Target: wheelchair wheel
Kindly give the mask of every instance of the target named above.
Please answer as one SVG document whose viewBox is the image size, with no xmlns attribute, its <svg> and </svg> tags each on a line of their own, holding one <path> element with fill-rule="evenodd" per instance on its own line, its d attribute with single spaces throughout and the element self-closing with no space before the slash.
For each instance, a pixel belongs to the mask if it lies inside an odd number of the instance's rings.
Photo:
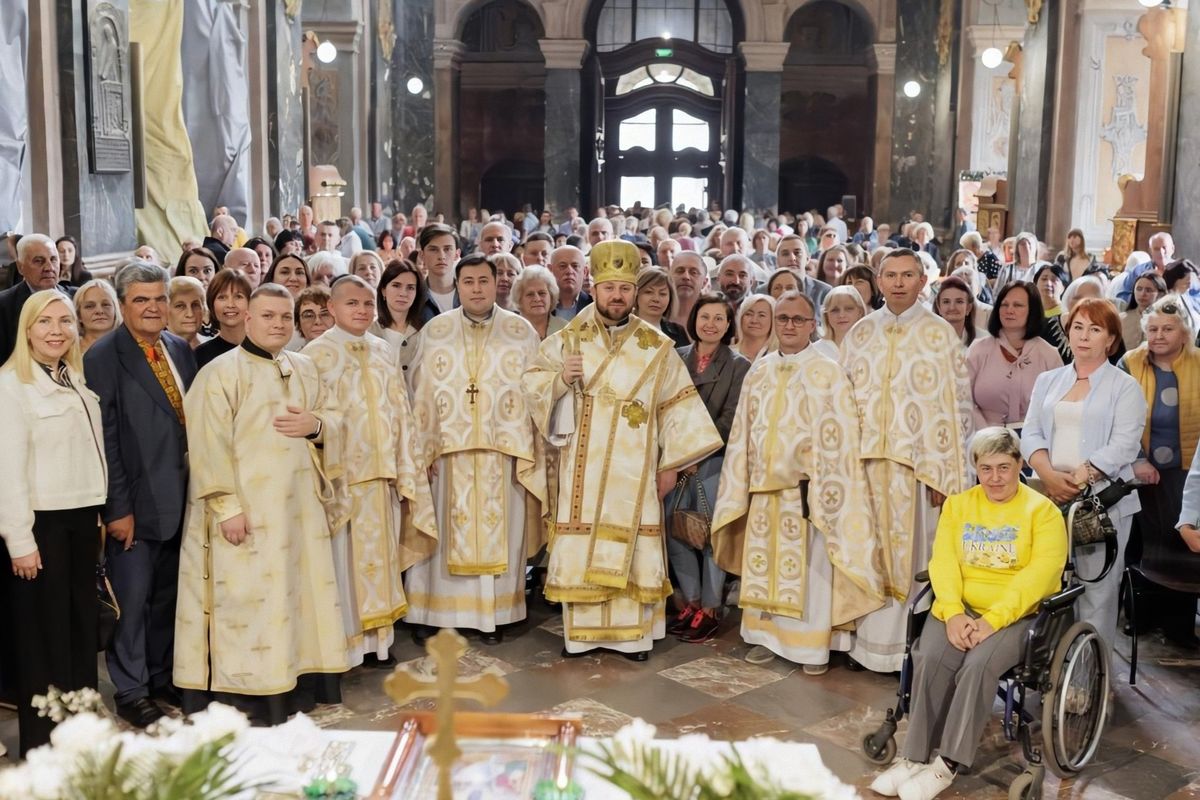
<svg viewBox="0 0 1200 800">
<path fill-rule="evenodd" d="M 1067 778 L 1083 769 L 1094 756 L 1100 740 L 1109 705 L 1109 666 L 1107 648 L 1092 625 L 1080 622 L 1073 625 L 1058 642 L 1052 658 L 1050 674 L 1051 687 L 1043 699 L 1042 731 L 1046 760 L 1053 773 L 1061 778 Z"/>
<path fill-rule="evenodd" d="M 1042 775 L 1027 769 L 1019 775 L 1010 785 L 1008 795 L 1009 800 L 1040 800 L 1042 793 Z"/>
<path fill-rule="evenodd" d="M 897 745 L 894 736 L 888 736 L 881 748 L 876 745 L 875 741 L 877 734 L 869 734 L 862 739 L 862 749 L 868 760 L 877 765 L 884 766 L 891 764 L 895 757 L 897 750 Z"/>
</svg>

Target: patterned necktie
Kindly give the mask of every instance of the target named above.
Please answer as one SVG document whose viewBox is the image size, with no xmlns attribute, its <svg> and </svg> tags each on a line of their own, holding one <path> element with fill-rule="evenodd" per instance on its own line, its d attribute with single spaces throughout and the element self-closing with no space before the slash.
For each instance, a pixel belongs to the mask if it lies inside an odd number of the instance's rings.
<svg viewBox="0 0 1200 800">
<path fill-rule="evenodd" d="M 182 396 L 167 358 L 161 338 L 153 345 L 137 340 L 155 376 L 173 408 L 181 425 L 185 425 L 185 419 Z"/>
</svg>

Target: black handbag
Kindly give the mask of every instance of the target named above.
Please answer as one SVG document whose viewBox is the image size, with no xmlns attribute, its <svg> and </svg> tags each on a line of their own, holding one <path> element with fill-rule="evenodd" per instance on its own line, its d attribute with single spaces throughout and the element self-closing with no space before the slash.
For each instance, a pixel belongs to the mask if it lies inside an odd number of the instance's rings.
<svg viewBox="0 0 1200 800">
<path fill-rule="evenodd" d="M 1102 491 L 1096 492 L 1091 482 L 1081 497 L 1060 507 L 1064 514 L 1072 549 L 1077 547 L 1094 545 L 1103 543 L 1105 547 L 1105 563 L 1100 573 L 1094 578 L 1089 579 L 1076 574 L 1084 583 L 1096 583 L 1105 578 L 1115 564 L 1118 551 L 1117 532 L 1107 511 L 1137 487 L 1117 477 Z"/>
</svg>

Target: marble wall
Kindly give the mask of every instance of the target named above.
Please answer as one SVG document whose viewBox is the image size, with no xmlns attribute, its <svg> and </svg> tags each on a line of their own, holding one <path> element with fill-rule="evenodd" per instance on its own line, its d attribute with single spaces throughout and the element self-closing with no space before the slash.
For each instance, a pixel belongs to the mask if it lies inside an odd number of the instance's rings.
<svg viewBox="0 0 1200 800">
<path fill-rule="evenodd" d="M 129 251 L 137 246 L 135 229 L 133 171 L 101 173 L 93 172 L 93 161 L 89 153 L 88 135 L 92 124 L 88 107 L 89 75 L 86 65 L 90 3 L 56 0 L 63 180 L 62 197 L 65 232 L 76 237 L 83 252 L 90 255 Z M 120 34 L 128 41 L 128 0 L 110 0 L 110 4 L 120 23 Z M 128 53 L 128 49 L 117 51 L 116 68 L 122 70 L 124 97 L 129 98 Z"/>
<path fill-rule="evenodd" d="M 746 72 L 745 102 L 743 120 L 743 159 L 741 207 L 748 209 L 764 209 L 777 208 L 778 202 L 780 151 L 781 101 L 782 72 Z"/>
<path fill-rule="evenodd" d="M 0 116 L 0 233 L 17 228 L 22 216 L 23 194 L 23 167 L 26 157 L 26 139 L 28 128 L 26 93 L 26 57 L 28 46 L 28 10 L 26 0 L 0 0 L 0 106 L 7 111 Z"/>
<path fill-rule="evenodd" d="M 1045 235 L 1048 206 L 1048 187 L 1053 141 L 1053 118 L 1056 88 L 1058 84 L 1058 52 L 1062 11 L 1059 5 L 1051 3 L 1043 6 L 1038 22 L 1028 27 L 1023 45 L 1021 73 L 1018 89 L 1017 117 L 1014 126 L 1015 138 L 1011 146 L 1009 181 L 1010 205 L 1009 227 L 1013 232 L 1032 231 L 1041 236 Z"/>
<path fill-rule="evenodd" d="M 544 205 L 556 215 L 564 213 L 565 209 L 572 206 L 583 208 L 581 193 L 581 70 L 561 69 L 547 69 L 546 76 L 544 141 L 545 181 Z"/>
<path fill-rule="evenodd" d="M 289 15 L 283 2 L 265 2 L 266 13 L 267 83 L 268 153 L 270 184 L 269 210 L 274 214 L 292 213 L 306 201 L 306 181 L 304 157 L 304 116 L 301 93 L 301 48 L 302 30 L 300 17 Z"/>
<path fill-rule="evenodd" d="M 391 67 L 391 86 L 393 182 L 391 199 L 394 207 L 407 212 L 414 204 L 423 203 L 431 207 L 434 193 L 434 163 L 435 159 L 433 46 L 434 34 L 434 0 L 396 0 L 394 5 L 397 40 Z M 412 93 L 408 84 L 414 77 L 421 81 L 420 91 Z"/>
<path fill-rule="evenodd" d="M 1180 98 L 1194 98 L 1189 102 L 1181 102 L 1179 110 L 1175 175 L 1175 188 L 1173 218 L 1177 221 L 1188 221 L 1189 224 L 1174 224 L 1173 231 L 1177 253 L 1195 259 L 1200 252 L 1200 225 L 1192 224 L 1193 220 L 1200 219 L 1200 160 L 1200 104 L 1193 99 L 1200 96 L 1200 9 L 1195 9 L 1186 16 L 1186 42 L 1182 66 Z"/>
</svg>

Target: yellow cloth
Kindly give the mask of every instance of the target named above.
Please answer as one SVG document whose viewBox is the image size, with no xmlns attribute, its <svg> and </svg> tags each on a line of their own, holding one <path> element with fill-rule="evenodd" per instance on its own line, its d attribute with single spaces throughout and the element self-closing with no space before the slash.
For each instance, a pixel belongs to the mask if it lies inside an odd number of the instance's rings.
<svg viewBox="0 0 1200 800">
<path fill-rule="evenodd" d="M 220 691 L 249 695 L 270 695 L 292 690 L 300 674 L 344 672 L 349 667 L 347 633 L 344 626 L 324 504 L 331 499 L 332 481 L 340 478 L 340 421 L 327 402 L 315 367 L 305 355 L 284 352 L 274 361 L 239 348 L 213 361 L 198 375 L 184 402 L 189 420 L 190 467 L 189 498 L 180 557 L 174 657 L 174 683 L 181 688 Z M 286 437 L 275 430 L 271 422 L 287 404 L 308 409 L 322 421 L 321 447 L 306 439 Z M 220 523 L 244 513 L 250 535 L 239 547 L 229 543 L 221 533 Z"/>
<path fill-rule="evenodd" d="M 849 622 L 884 604 L 881 545 L 870 511 L 865 473 L 858 457 L 859 433 L 851 387 L 840 366 L 809 347 L 797 354 L 768 353 L 755 362 L 745 380 L 723 462 L 713 520 L 713 551 L 719 567 L 742 576 L 739 606 L 804 619 L 810 556 L 806 551 L 810 521 L 821 533 L 833 568 L 833 626 Z M 799 487 L 807 479 L 808 519 L 804 517 Z"/>
<path fill-rule="evenodd" d="M 1182 464 L 1186 466 L 1192 463 L 1200 433 L 1200 349 L 1186 347 L 1172 366 L 1178 385 L 1179 434 Z M 1150 449 L 1151 416 L 1154 405 L 1156 390 L 1155 370 L 1149 356 L 1148 345 L 1144 343 L 1124 356 L 1125 368 L 1141 385 L 1147 404 L 1145 425 L 1142 437 L 1142 451 L 1148 454 Z"/>
<path fill-rule="evenodd" d="M 931 609 L 935 617 L 944 621 L 964 612 L 964 604 L 981 615 L 996 631 L 1033 612 L 1041 601 L 1059 590 L 1068 549 L 1067 535 L 1062 512 L 1048 499 L 1021 483 L 1014 497 L 1001 505 L 990 501 L 982 485 L 948 498 L 941 513 L 928 570 L 936 598 Z"/>
<path fill-rule="evenodd" d="M 434 318 L 421 330 L 411 372 L 419 459 L 426 468 L 445 456 L 461 455 L 467 458 L 455 459 L 449 494 L 454 507 L 439 521 L 440 548 L 446 553 L 450 575 L 500 574 L 510 570 L 508 535 L 524 535 L 527 555 L 535 554 L 545 541 L 540 509 L 546 501 L 545 456 L 528 413 L 520 376 L 536 356 L 539 339 L 532 327 L 518 315 L 496 307 L 486 322 L 472 322 L 460 307 Z M 538 507 L 525 517 L 525 531 L 508 531 L 507 497 L 503 488 L 506 475 L 498 456 L 514 458 L 518 481 Z"/>
<path fill-rule="evenodd" d="M 897 317 L 883 307 L 856 323 L 843 342 L 841 362 L 853 385 L 861 432 L 861 458 L 865 461 L 873 513 L 882 533 L 885 589 L 895 599 L 905 601 L 913 575 L 924 566 L 912 564 L 918 498 L 909 490 L 913 479 L 947 497 L 971 486 L 965 445 L 972 426 L 973 408 L 965 352 L 952 326 L 918 303 Z"/>
<path fill-rule="evenodd" d="M 359 338 L 334 327 L 307 345 L 302 352 L 313 360 L 331 405 L 341 410 L 344 483 L 331 526 L 335 531 L 348 521 L 351 546 L 353 583 L 363 632 L 391 625 L 403 616 L 407 608 L 402 581 L 402 571 L 434 553 L 438 531 L 425 467 L 418 463 L 412 443 L 416 438 L 415 423 L 409 405 L 405 383 L 395 367 L 388 343 L 369 334 Z"/>
<path fill-rule="evenodd" d="M 128 13 L 130 41 L 141 43 L 142 107 L 145 171 L 145 206 L 134 210 L 139 242 L 151 246 L 166 259 L 179 252 L 180 242 L 188 238 L 202 239 L 209 227 L 200 203 L 191 147 L 183 116 L 182 103 L 183 92 L 181 50 L 184 0 L 131 0 Z"/>
<path fill-rule="evenodd" d="M 645 637 L 654 618 L 645 608 L 670 594 L 661 530 L 661 506 L 657 494 L 656 473 L 694 464 L 722 447 L 722 442 L 684 364 L 663 332 L 634 317 L 611 337 L 592 304 L 542 343 L 537 360 L 525 375 L 526 394 L 535 423 L 553 446 L 561 447 L 557 515 L 551 534 L 547 598 L 585 605 L 568 610 L 573 639 L 581 641 L 628 640 Z M 578 351 L 583 357 L 585 382 L 578 393 L 564 385 L 560 376 L 565 355 Z"/>
<path fill-rule="evenodd" d="M 185 415 L 182 396 L 167 358 L 165 347 L 160 339 L 153 345 L 137 340 L 138 344 L 146 358 L 155 377 L 164 391 L 181 424 L 185 424 Z"/>
</svg>

